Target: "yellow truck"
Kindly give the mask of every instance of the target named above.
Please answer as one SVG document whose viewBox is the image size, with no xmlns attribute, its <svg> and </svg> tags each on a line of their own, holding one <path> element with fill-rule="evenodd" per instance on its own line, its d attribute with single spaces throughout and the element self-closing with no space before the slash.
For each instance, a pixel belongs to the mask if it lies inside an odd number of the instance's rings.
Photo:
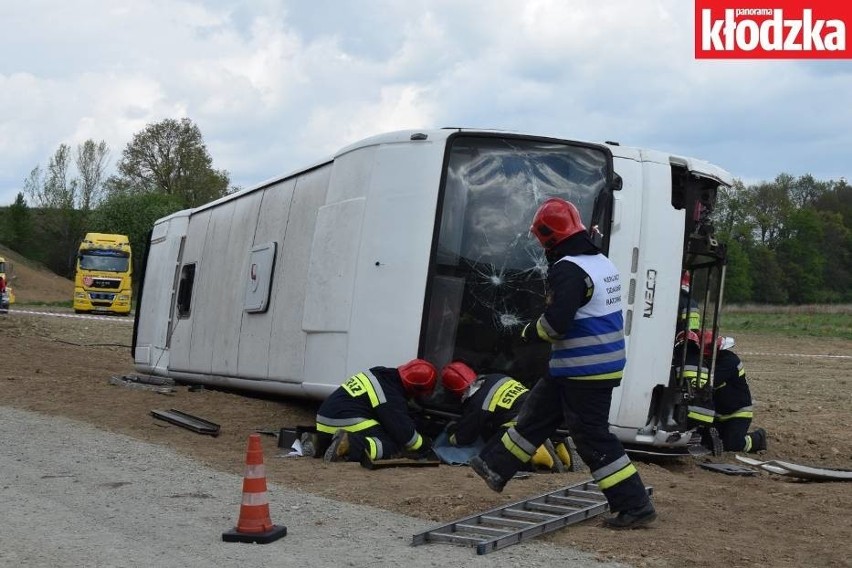
<svg viewBox="0 0 852 568">
<path fill-rule="evenodd" d="M 130 314 L 132 290 L 131 280 L 132 270 L 132 260 L 130 243 L 127 235 L 96 233 L 87 233 L 79 247 L 76 266 L 73 306 L 76 313 L 102 312 L 126 315 Z"/>
</svg>

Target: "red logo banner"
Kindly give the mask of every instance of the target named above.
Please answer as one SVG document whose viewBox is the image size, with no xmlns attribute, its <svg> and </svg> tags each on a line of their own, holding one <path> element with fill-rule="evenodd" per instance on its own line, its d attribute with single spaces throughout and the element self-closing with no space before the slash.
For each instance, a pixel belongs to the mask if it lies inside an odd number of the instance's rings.
<svg viewBox="0 0 852 568">
<path fill-rule="evenodd" d="M 835 0 L 730 0 L 695 0 L 695 58 L 700 59 L 852 59 L 852 51 L 847 40 L 847 30 L 852 24 L 852 2 Z"/>
</svg>

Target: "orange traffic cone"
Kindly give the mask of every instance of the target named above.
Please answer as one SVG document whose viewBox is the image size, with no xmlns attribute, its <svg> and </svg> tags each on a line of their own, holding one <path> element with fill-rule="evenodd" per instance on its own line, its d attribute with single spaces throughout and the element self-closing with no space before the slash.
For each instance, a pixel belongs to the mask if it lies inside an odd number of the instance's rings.
<svg viewBox="0 0 852 568">
<path fill-rule="evenodd" d="M 223 533 L 221 538 L 226 542 L 253 542 L 264 544 L 274 541 L 286 535 L 287 531 L 286 527 L 273 525 L 270 517 L 267 493 L 267 488 L 262 448 L 259 434 L 255 433 L 249 436 L 243 485 L 243 494 L 238 523 L 234 529 Z"/>
</svg>

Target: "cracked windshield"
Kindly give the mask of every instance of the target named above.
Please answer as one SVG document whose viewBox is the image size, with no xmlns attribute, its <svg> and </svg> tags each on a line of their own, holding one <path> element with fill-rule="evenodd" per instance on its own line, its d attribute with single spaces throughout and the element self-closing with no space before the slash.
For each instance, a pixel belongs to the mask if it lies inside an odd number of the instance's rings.
<svg viewBox="0 0 852 568">
<path fill-rule="evenodd" d="M 548 346 L 521 344 L 517 339 L 521 326 L 540 315 L 544 305 L 547 262 L 542 249 L 528 231 L 536 208 L 548 197 L 556 196 L 571 200 L 577 205 L 586 223 L 590 220 L 595 199 L 606 186 L 611 165 L 609 155 L 602 148 L 531 139 L 491 137 L 457 137 L 452 142 L 440 215 L 435 263 L 432 267 L 425 338 L 425 357 L 441 363 L 461 357 L 482 371 L 503 371 L 529 383 L 544 371 L 548 359 L 540 353 Z"/>
</svg>

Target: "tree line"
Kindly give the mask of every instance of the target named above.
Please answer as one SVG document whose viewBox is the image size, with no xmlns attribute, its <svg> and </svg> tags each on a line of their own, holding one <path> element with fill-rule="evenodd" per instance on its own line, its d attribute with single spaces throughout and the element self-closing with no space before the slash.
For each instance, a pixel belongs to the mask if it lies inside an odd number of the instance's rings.
<svg viewBox="0 0 852 568">
<path fill-rule="evenodd" d="M 86 232 L 128 234 L 134 251 L 134 273 L 139 276 L 148 234 L 155 220 L 178 210 L 198 206 L 233 192 L 227 171 L 215 169 L 199 128 L 189 118 L 164 120 L 144 127 L 124 148 L 113 175 L 106 175 L 110 151 L 106 143 L 87 140 L 74 148 L 62 143 L 44 167 L 37 165 L 23 183 L 23 188 L 12 205 L 0 210 L 0 242 L 27 257 L 41 262 L 59 275 L 73 277 L 77 247 Z M 720 191 L 714 217 L 719 240 L 728 244 L 728 259 L 725 300 L 730 303 L 806 304 L 852 302 L 852 188 L 845 179 L 822 181 L 807 175 L 796 177 L 782 173 L 772 181 L 746 185 L 740 180 Z"/>
<path fill-rule="evenodd" d="M 73 277 L 78 246 L 87 232 L 128 234 L 134 254 L 134 275 L 139 275 L 149 232 L 155 220 L 179 210 L 204 204 L 234 191 L 227 171 L 215 169 L 199 128 L 189 118 L 165 120 L 148 125 L 134 136 L 121 153 L 114 174 L 107 176 L 110 149 L 104 141 L 87 140 L 74 148 L 62 143 L 44 167 L 37 165 L 31 170 L 13 204 L 0 211 L 0 242 L 27 257 L 40 262 L 60 276 Z"/>
<path fill-rule="evenodd" d="M 796 177 L 782 173 L 773 180 L 746 186 L 740 180 L 719 193 L 715 215 L 716 230 L 719 240 L 727 244 L 728 260 L 724 299 L 729 303 L 802 304 L 825 303 L 847 303 L 852 301 L 852 188 L 845 179 L 821 181 L 807 175 Z"/>
</svg>

